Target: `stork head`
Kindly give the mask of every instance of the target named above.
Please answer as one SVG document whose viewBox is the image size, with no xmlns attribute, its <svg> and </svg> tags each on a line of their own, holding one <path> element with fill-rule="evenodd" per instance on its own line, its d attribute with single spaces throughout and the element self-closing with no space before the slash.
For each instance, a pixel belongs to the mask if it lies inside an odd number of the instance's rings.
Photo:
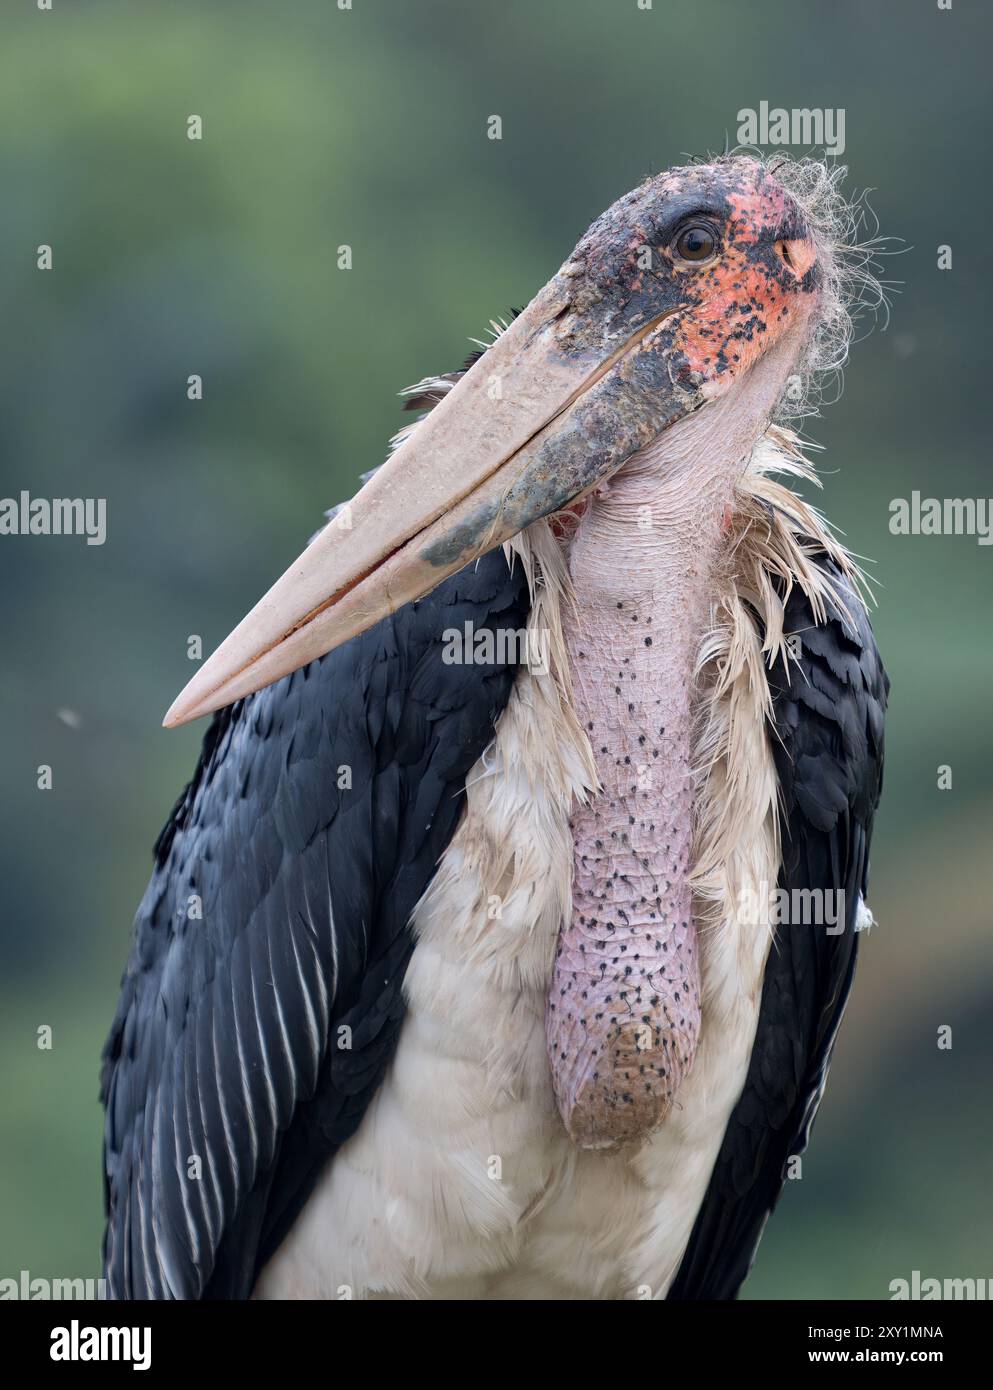
<svg viewBox="0 0 993 1390">
<path fill-rule="evenodd" d="M 591 225 L 560 270 L 262 599 L 199 671 L 165 716 L 171 727 L 221 707 L 302 666 L 361 632 L 537 520 L 573 504 L 676 423 L 734 391 L 758 397 L 756 383 L 763 378 L 759 412 L 768 416 L 787 377 L 816 331 L 823 292 L 825 245 L 784 183 L 758 159 L 732 157 L 661 173 L 618 200 Z"/>
</svg>

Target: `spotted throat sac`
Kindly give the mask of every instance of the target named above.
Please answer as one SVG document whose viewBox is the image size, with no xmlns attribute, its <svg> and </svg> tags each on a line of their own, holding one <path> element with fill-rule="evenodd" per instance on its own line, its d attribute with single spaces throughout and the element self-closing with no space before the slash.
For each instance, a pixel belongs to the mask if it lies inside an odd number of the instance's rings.
<svg viewBox="0 0 993 1390">
<path fill-rule="evenodd" d="M 701 1024 L 700 969 L 690 883 L 693 803 L 692 744 L 694 662 L 708 618 L 707 577 L 719 540 L 719 514 L 711 507 L 710 525 L 688 531 L 682 521 L 634 534 L 643 481 L 620 479 L 590 504 L 572 544 L 571 565 L 576 602 L 568 608 L 565 631 L 575 707 L 593 751 L 602 790 L 586 804 L 575 807 L 571 821 L 574 849 L 572 918 L 560 932 L 545 1024 L 555 1093 L 566 1128 L 581 1147 L 611 1147 L 647 1135 L 665 1118 L 694 1059 Z"/>
</svg>

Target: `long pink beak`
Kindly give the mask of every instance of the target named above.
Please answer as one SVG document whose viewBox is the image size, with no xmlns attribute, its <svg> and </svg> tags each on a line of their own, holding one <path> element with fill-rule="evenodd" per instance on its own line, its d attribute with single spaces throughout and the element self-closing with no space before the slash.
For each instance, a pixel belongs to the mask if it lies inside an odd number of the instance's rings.
<svg viewBox="0 0 993 1390">
<path fill-rule="evenodd" d="M 634 374 L 639 354 L 657 348 L 668 314 L 642 324 L 623 340 L 591 344 L 579 333 L 569 303 L 574 275 L 568 263 L 279 579 L 206 662 L 170 707 L 163 724 L 173 728 L 231 703 L 309 663 L 430 590 L 454 572 L 596 485 L 650 438 L 699 403 L 686 391 L 654 392 L 650 401 Z"/>
</svg>

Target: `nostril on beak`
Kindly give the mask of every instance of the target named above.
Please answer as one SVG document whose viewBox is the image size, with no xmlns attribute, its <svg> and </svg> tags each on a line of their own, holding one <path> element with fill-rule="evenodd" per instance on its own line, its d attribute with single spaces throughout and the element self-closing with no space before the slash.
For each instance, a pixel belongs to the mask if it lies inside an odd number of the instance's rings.
<svg viewBox="0 0 993 1390">
<path fill-rule="evenodd" d="M 798 279 L 802 279 L 816 260 L 816 253 L 812 240 L 808 238 L 782 239 L 776 242 L 776 250 L 785 264 Z"/>
</svg>

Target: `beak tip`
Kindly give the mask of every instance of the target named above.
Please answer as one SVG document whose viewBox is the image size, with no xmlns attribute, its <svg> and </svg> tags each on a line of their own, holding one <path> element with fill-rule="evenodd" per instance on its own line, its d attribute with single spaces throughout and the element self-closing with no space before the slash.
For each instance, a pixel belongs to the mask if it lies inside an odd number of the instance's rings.
<svg viewBox="0 0 993 1390">
<path fill-rule="evenodd" d="M 202 712 L 196 703 L 191 704 L 184 690 L 173 702 L 167 711 L 162 721 L 162 727 L 170 730 L 179 727 L 196 719 Z"/>
</svg>

